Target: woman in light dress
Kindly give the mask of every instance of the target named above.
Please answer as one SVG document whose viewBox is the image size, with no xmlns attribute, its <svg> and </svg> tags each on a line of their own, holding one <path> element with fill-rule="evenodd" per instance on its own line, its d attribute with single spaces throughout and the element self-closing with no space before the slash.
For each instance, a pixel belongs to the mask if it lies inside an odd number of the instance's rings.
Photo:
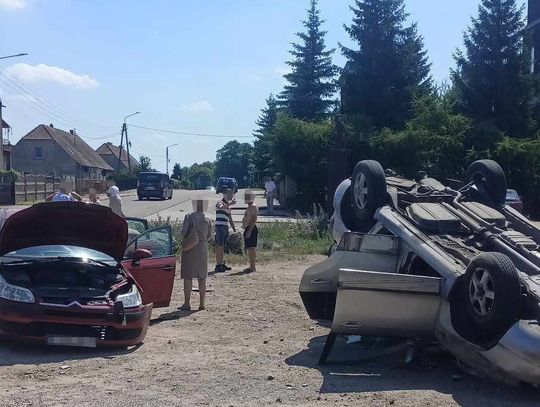
<svg viewBox="0 0 540 407">
<path fill-rule="evenodd" d="M 185 299 L 183 305 L 178 309 L 183 310 L 191 310 L 190 300 L 192 288 L 193 279 L 198 279 L 199 296 L 200 296 L 199 310 L 205 310 L 206 281 L 208 274 L 208 242 L 212 236 L 212 222 L 204 213 L 208 207 L 208 201 L 200 199 L 192 201 L 194 212 L 186 215 L 182 226 L 181 235 L 184 239 L 190 232 L 190 228 L 194 228 L 197 234 L 199 243 L 188 251 L 182 251 L 181 260 L 181 275 L 184 285 L 184 293 Z"/>
</svg>

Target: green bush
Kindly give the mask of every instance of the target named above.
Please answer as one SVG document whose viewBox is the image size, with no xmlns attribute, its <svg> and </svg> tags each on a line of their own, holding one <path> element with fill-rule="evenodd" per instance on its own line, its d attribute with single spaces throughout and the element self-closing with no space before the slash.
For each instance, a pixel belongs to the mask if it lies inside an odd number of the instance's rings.
<svg viewBox="0 0 540 407">
<path fill-rule="evenodd" d="M 19 179 L 19 177 L 22 177 L 22 174 L 14 170 L 10 170 L 4 171 L 6 170 L 1 170 L 0 172 L 0 176 L 8 176 L 12 177 L 15 181 Z"/>
<path fill-rule="evenodd" d="M 180 189 L 182 188 L 181 181 L 180 181 L 176 179 L 172 179 L 172 178 L 170 179 L 171 187 L 174 189 Z"/>
</svg>

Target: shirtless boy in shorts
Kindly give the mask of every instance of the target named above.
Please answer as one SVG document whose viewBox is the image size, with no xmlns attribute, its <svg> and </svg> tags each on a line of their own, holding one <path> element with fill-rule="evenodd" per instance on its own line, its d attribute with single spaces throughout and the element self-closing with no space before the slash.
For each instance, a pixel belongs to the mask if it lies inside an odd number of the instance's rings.
<svg viewBox="0 0 540 407">
<path fill-rule="evenodd" d="M 245 248 L 248 254 L 250 266 L 243 271 L 249 273 L 256 271 L 256 251 L 258 234 L 258 230 L 256 225 L 258 213 L 258 208 L 255 203 L 255 197 L 254 193 L 250 191 L 246 191 L 245 196 L 245 203 L 248 205 L 243 218 L 242 223 L 244 230 L 244 238 Z"/>
</svg>

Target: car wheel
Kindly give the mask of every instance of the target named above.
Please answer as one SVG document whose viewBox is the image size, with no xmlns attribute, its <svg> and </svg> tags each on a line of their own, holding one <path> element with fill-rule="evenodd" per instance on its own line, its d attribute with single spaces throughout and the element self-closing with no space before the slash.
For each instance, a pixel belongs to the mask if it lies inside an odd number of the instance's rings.
<svg viewBox="0 0 540 407">
<path fill-rule="evenodd" d="M 488 347 L 504 335 L 507 331 L 519 318 L 521 307 L 521 286 L 518 273 L 512 261 L 505 255 L 501 253 L 483 253 L 472 260 L 457 288 L 459 293 L 451 298 L 452 314 L 452 321 L 457 323 L 456 330 L 466 339 L 479 345 Z"/>
<path fill-rule="evenodd" d="M 496 162 L 492 160 L 479 160 L 471 164 L 467 170 L 464 179 L 465 183 L 469 183 L 473 182 L 478 185 L 482 183 L 493 205 L 504 205 L 506 200 L 507 188 L 507 181 L 502 167 Z"/>
<path fill-rule="evenodd" d="M 369 160 L 359 161 L 353 172 L 351 188 L 351 201 L 354 213 L 357 219 L 361 225 L 373 223 L 373 218 L 375 211 L 386 203 L 387 198 L 386 179 L 384 170 L 380 164 L 376 161 Z"/>
</svg>

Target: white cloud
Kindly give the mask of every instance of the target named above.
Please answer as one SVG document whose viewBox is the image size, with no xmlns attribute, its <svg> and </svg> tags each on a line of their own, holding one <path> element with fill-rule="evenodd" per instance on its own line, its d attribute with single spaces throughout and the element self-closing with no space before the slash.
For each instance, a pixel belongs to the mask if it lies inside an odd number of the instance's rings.
<svg viewBox="0 0 540 407">
<path fill-rule="evenodd" d="M 282 76 L 291 72 L 291 68 L 287 65 L 282 65 L 284 66 L 280 66 L 274 69 L 274 73 L 278 75 Z"/>
<path fill-rule="evenodd" d="M 64 86 L 79 88 L 92 88 L 99 87 L 99 84 L 96 80 L 85 74 L 79 75 L 65 69 L 59 67 L 40 64 L 34 66 L 23 63 L 17 63 L 5 69 L 4 74 L 24 82 L 52 82 Z"/>
<path fill-rule="evenodd" d="M 181 105 L 181 109 L 183 112 L 190 113 L 206 113 L 211 112 L 214 110 L 213 106 L 209 101 L 205 100 L 199 100 L 201 101 L 197 101 L 190 103 Z"/>
<path fill-rule="evenodd" d="M 19 10 L 24 9 L 27 5 L 27 1 L 25 0 L 0 0 L 0 9 L 15 10 Z"/>
</svg>

